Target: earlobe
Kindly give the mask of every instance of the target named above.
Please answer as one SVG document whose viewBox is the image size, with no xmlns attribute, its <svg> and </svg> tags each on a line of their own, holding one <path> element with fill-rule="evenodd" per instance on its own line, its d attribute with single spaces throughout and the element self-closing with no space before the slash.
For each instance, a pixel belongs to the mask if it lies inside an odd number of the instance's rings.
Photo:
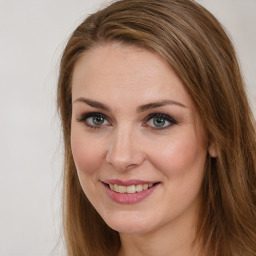
<svg viewBox="0 0 256 256">
<path fill-rule="evenodd" d="M 210 157 L 215 158 L 217 157 L 217 152 L 215 143 L 210 143 L 209 147 L 208 148 L 208 152 L 210 156 Z"/>
</svg>

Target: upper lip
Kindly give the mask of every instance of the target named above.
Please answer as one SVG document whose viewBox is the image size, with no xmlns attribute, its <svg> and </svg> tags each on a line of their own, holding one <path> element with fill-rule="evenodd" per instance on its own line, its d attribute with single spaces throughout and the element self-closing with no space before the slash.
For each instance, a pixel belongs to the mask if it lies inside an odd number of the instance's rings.
<svg viewBox="0 0 256 256">
<path fill-rule="evenodd" d="M 134 179 L 128 180 L 110 179 L 109 180 L 105 180 L 102 182 L 106 184 L 110 184 L 115 185 L 113 184 L 124 186 L 137 185 L 150 184 L 159 183 L 156 181 L 152 181 L 138 180 Z"/>
</svg>

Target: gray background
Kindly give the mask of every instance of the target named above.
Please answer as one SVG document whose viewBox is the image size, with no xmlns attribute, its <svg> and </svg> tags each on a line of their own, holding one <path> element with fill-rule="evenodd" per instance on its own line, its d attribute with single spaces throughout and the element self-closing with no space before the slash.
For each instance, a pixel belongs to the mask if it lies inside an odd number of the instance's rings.
<svg viewBox="0 0 256 256">
<path fill-rule="evenodd" d="M 94 11 L 107 2 L 103 0 L 21 0 L 0 0 L 0 122 L 0 256 L 30 256 L 63 255 L 60 236 L 61 230 L 60 204 L 62 165 L 62 147 L 59 122 L 55 104 L 56 92 L 56 84 L 58 73 L 58 65 L 61 53 L 70 34 L 86 15 Z M 237 51 L 247 86 L 248 95 L 255 114 L 256 112 L 256 49 L 256 0 L 197 0 L 215 15 L 226 27 Z M 58 240 L 60 245 L 57 249 L 53 250 Z"/>
</svg>

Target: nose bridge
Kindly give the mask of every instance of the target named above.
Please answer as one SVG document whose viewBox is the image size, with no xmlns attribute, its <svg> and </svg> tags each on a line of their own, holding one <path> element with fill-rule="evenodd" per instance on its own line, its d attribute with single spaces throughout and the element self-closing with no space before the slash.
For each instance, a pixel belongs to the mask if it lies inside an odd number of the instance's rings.
<svg viewBox="0 0 256 256">
<path fill-rule="evenodd" d="M 137 136 L 136 135 L 136 131 L 129 125 L 124 125 L 116 128 L 111 137 L 106 158 L 107 162 L 117 169 L 120 170 L 125 170 L 129 168 L 139 166 L 143 161 L 144 157 L 144 153 L 140 148 L 138 144 L 138 140 L 136 140 Z"/>
</svg>

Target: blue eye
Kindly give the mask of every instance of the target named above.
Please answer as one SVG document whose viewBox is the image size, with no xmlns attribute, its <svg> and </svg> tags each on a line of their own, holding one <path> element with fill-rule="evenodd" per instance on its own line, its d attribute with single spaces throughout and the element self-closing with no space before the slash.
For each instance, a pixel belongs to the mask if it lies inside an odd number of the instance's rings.
<svg viewBox="0 0 256 256">
<path fill-rule="evenodd" d="M 87 126 L 91 128 L 101 128 L 103 126 L 109 126 L 110 124 L 107 120 L 105 116 L 105 115 L 102 114 L 97 112 L 92 112 L 90 113 L 86 113 L 80 116 L 77 120 L 78 122 L 82 122 Z"/>
<path fill-rule="evenodd" d="M 151 127 L 155 129 L 162 129 L 167 128 L 172 125 L 177 124 L 177 121 L 170 117 L 170 116 L 160 113 L 150 114 L 147 120 L 147 124 Z"/>
<path fill-rule="evenodd" d="M 165 119 L 161 118 L 153 118 L 152 120 L 155 127 L 159 127 L 160 128 L 165 127 L 166 123 L 168 124 L 168 123 Z"/>
<path fill-rule="evenodd" d="M 105 122 L 105 118 L 103 117 L 93 116 L 95 117 L 91 117 L 87 118 L 87 122 L 91 125 L 99 126 L 104 124 Z"/>
</svg>

